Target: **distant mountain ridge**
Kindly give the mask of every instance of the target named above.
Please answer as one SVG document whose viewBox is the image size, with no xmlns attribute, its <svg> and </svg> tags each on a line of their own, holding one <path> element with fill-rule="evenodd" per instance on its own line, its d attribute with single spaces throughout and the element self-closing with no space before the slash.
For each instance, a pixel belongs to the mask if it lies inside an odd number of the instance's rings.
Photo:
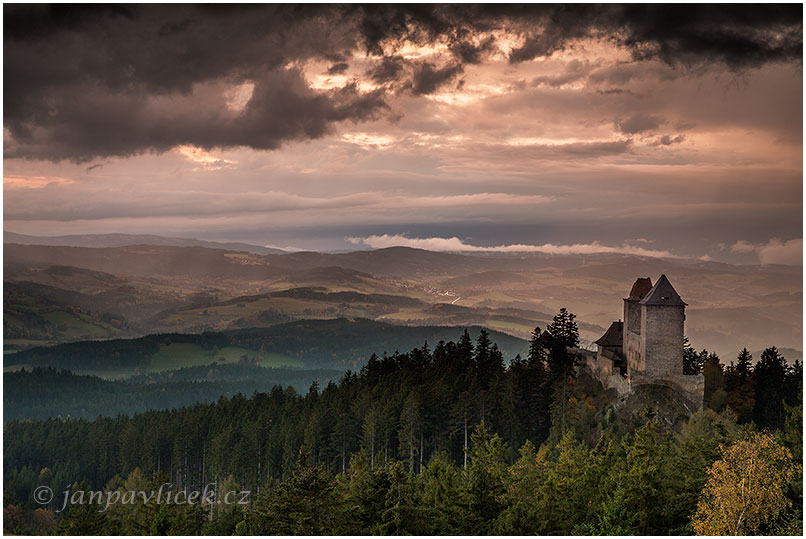
<svg viewBox="0 0 806 539">
<path fill-rule="evenodd" d="M 686 333 L 695 347 L 716 351 L 728 362 L 738 348 L 761 350 L 771 345 L 798 350 L 802 341 L 802 266 L 756 266 L 686 259 L 661 259 L 622 254 L 490 256 L 464 255 L 401 247 L 346 253 L 298 252 L 266 255 L 196 246 L 144 245 L 98 248 L 4 243 L 4 281 L 14 281 L 4 299 L 6 338 L 17 339 L 19 348 L 29 348 L 36 340 L 54 341 L 118 336 L 121 331 L 139 334 L 156 331 L 217 331 L 235 327 L 264 326 L 300 318 L 365 317 L 400 324 L 477 324 L 527 338 L 536 325 L 544 326 L 562 306 L 577 314 L 583 338 L 593 342 L 620 312 L 625 285 L 638 277 L 671 275 L 688 305 Z M 242 298 L 301 288 L 322 288 L 337 295 L 306 298 L 272 296 L 258 302 Z M 439 306 L 386 304 L 372 294 L 404 296 Z M 125 318 L 115 329 L 106 327 L 108 314 Z M 342 301 L 342 292 L 364 294 L 359 300 Z M 37 326 L 31 318 L 33 313 L 46 320 Z M 155 319 L 160 312 L 172 315 Z"/>
<path fill-rule="evenodd" d="M 284 254 L 284 250 L 237 242 L 217 242 L 187 238 L 167 237 L 155 235 L 137 235 L 117 233 L 104 234 L 71 235 L 55 236 L 51 237 L 20 234 L 4 230 L 4 243 L 13 243 L 27 245 L 82 247 L 98 248 L 131 246 L 136 245 L 149 245 L 187 247 L 202 247 L 238 251 L 244 251 L 259 255 L 274 254 Z"/>
</svg>

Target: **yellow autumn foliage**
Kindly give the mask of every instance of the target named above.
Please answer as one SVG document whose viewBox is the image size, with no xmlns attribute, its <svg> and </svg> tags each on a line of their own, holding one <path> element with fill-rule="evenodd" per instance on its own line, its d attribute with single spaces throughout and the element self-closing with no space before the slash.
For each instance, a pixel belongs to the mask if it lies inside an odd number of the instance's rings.
<svg viewBox="0 0 806 539">
<path fill-rule="evenodd" d="M 789 451 L 777 443 L 771 435 L 759 432 L 749 439 L 738 441 L 722 449 L 722 456 L 710 468 L 692 523 L 694 531 L 699 535 L 749 535 L 757 533 L 763 525 L 773 522 L 790 504 L 785 492 L 796 471 L 796 466 Z"/>
</svg>

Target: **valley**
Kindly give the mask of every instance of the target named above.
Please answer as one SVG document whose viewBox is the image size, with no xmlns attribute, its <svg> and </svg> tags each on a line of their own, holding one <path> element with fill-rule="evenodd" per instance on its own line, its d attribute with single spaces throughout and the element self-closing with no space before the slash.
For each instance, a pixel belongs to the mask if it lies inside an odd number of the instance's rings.
<svg viewBox="0 0 806 539">
<path fill-rule="evenodd" d="M 743 347 L 760 350 L 770 345 L 798 350 L 802 341 L 801 268 L 790 266 L 744 266 L 680 259 L 665 259 L 609 254 L 579 256 L 519 255 L 480 256 L 432 252 L 402 247 L 337 254 L 317 253 L 259 254 L 194 246 L 146 245 L 93 247 L 5 244 L 4 338 L 6 351 L 63 342 L 134 337 L 163 332 L 195 333 L 270 326 L 300 320 L 360 318 L 407 326 L 481 325 L 526 340 L 536 326 L 545 327 L 561 306 L 578 315 L 582 343 L 595 341 L 612 321 L 621 318 L 621 301 L 635 276 L 670 275 L 689 306 L 686 332 L 695 348 L 715 351 L 728 361 Z"/>
</svg>

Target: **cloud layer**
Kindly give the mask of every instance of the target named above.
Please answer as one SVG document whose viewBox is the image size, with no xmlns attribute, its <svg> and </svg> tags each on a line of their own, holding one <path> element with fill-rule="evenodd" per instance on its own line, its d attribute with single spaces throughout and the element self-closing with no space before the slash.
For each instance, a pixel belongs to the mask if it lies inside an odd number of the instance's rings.
<svg viewBox="0 0 806 539">
<path fill-rule="evenodd" d="M 345 237 L 411 241 L 465 239 L 452 248 L 524 247 L 549 252 L 588 252 L 592 248 L 638 253 L 627 238 L 643 237 L 645 253 L 751 263 L 793 260 L 802 225 L 802 7 L 798 5 L 640 6 L 533 5 L 295 6 L 71 6 L 5 5 L 4 10 L 4 226 L 13 231 L 43 235 L 118 231 L 245 241 L 321 250 L 355 248 Z M 728 248 L 741 240 L 753 246 L 745 251 Z"/>
<path fill-rule="evenodd" d="M 476 246 L 465 242 L 456 237 L 446 238 L 433 237 L 429 238 L 412 238 L 401 235 L 375 235 L 367 237 L 346 237 L 347 242 L 356 245 L 364 245 L 376 249 L 401 246 L 440 252 L 497 253 L 539 253 L 560 255 L 581 254 L 616 253 L 652 257 L 676 257 L 668 251 L 648 249 L 625 243 L 617 246 L 610 246 L 595 242 L 584 244 L 554 245 L 550 243 L 539 245 L 514 244 L 490 246 Z"/>
<path fill-rule="evenodd" d="M 772 238 L 766 243 L 751 243 L 741 240 L 731 246 L 731 251 L 739 253 L 755 253 L 758 257 L 759 262 L 763 265 L 770 264 L 802 265 L 803 261 L 803 239 L 799 238 L 783 241 L 777 238 Z"/>
<path fill-rule="evenodd" d="M 802 12 L 800 6 L 591 6 L 577 5 L 475 6 L 465 5 L 369 6 L 283 5 L 261 6 L 114 6 L 108 7 L 4 5 L 4 119 L 6 156 L 38 159 L 84 161 L 95 158 L 167 151 L 175 146 L 192 145 L 206 149 L 240 147 L 272 151 L 288 141 L 318 139 L 330 133 L 341 122 L 363 122 L 391 115 L 388 102 L 392 95 L 428 96 L 450 86 L 462 86 L 467 67 L 484 63 L 491 55 L 504 54 L 512 65 L 550 56 L 582 40 L 610 39 L 636 59 L 657 58 L 671 65 L 721 64 L 733 69 L 799 59 L 802 51 Z M 366 64 L 366 69 L 326 89 L 314 87 L 303 70 L 309 62 L 328 62 L 327 75 L 343 75 L 353 63 Z M 637 115 L 618 124 L 624 134 L 636 134 L 658 126 L 659 118 Z M 254 89 L 241 108 L 232 106 L 231 91 L 248 83 Z M 409 52 L 425 46 L 445 52 L 432 59 L 417 58 Z"/>
</svg>

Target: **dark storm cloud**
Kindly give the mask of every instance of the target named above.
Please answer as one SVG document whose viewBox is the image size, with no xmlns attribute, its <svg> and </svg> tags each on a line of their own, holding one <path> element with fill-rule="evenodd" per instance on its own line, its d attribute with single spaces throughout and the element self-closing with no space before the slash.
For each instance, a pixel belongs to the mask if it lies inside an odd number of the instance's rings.
<svg viewBox="0 0 806 539">
<path fill-rule="evenodd" d="M 797 4 L 781 5 L 758 4 L 730 5 L 631 4 L 627 5 L 588 5 L 530 6 L 534 23 L 539 27 L 537 31 L 523 31 L 527 37 L 523 45 L 511 52 L 510 61 L 519 62 L 550 54 L 565 47 L 571 41 L 586 37 L 606 37 L 630 48 L 637 59 L 659 58 L 670 64 L 694 64 L 704 62 L 721 62 L 734 69 L 756 66 L 772 61 L 800 60 L 802 53 L 802 6 Z"/>
<path fill-rule="evenodd" d="M 544 4 L 514 5 L 510 4 L 454 5 L 377 6 L 352 8 L 361 14 L 362 39 L 369 51 L 381 52 L 385 40 L 406 39 L 418 42 L 429 42 L 443 37 L 462 42 L 475 32 L 503 28 L 517 32 L 526 37 L 524 44 L 511 52 L 510 61 L 519 62 L 550 54 L 565 47 L 571 41 L 587 37 L 607 37 L 631 48 L 638 58 L 658 57 L 670 63 L 723 62 L 734 69 L 779 60 L 798 60 L 802 55 L 802 6 L 797 4 L 689 5 L 661 4 L 600 5 L 582 4 Z"/>
<path fill-rule="evenodd" d="M 650 143 L 650 146 L 671 146 L 675 144 L 679 144 L 685 141 L 685 136 L 679 135 L 672 137 L 668 135 L 665 135 Z"/>
<path fill-rule="evenodd" d="M 368 70 L 367 75 L 369 75 L 372 81 L 378 84 L 384 84 L 397 80 L 404 69 L 407 63 L 401 56 L 385 56 L 377 65 Z"/>
<path fill-rule="evenodd" d="M 452 81 L 464 71 L 461 63 L 451 64 L 442 67 L 438 67 L 433 63 L 426 61 L 412 61 L 399 56 L 386 56 L 374 66 L 367 70 L 366 74 L 375 84 L 386 84 L 390 90 L 408 92 L 414 95 L 427 95 L 435 93 L 444 85 Z"/>
<path fill-rule="evenodd" d="M 160 152 L 182 143 L 211 147 L 243 146 L 272 150 L 287 141 L 323 136 L 339 122 L 374 119 L 388 109 L 385 92 L 407 90 L 416 95 L 430 94 L 457 80 L 465 64 L 481 63 L 496 43 L 488 36 L 480 41 L 479 31 L 503 30 L 520 35 L 524 43 L 509 54 L 513 64 L 553 53 L 581 38 L 606 37 L 630 49 L 637 59 L 659 58 L 671 65 L 719 62 L 734 70 L 774 61 L 799 61 L 802 53 L 802 5 L 729 5 L 707 6 L 651 5 L 499 5 L 329 6 L 325 5 L 175 6 L 50 6 L 4 5 L 4 125 L 10 137 L 6 142 L 6 156 L 81 161 L 104 156 Z M 330 91 L 313 90 L 295 66 L 312 58 L 333 61 L 331 74 L 343 72 L 345 60 L 359 49 L 378 58 L 378 65 L 367 76 L 386 87 L 374 92 L 360 92 L 354 84 Z M 443 65 L 405 60 L 396 51 L 405 41 L 419 45 L 442 43 L 448 45 L 451 60 Z M 255 84 L 252 99 L 239 112 L 227 107 L 226 88 L 245 82 Z"/>
<path fill-rule="evenodd" d="M 449 48 L 456 58 L 461 62 L 465 64 L 476 64 L 481 63 L 485 55 L 490 53 L 493 49 L 496 41 L 493 37 L 489 37 L 478 45 L 471 42 L 458 40 L 452 43 Z"/>
<path fill-rule="evenodd" d="M 425 95 L 434 93 L 444 84 L 456 78 L 463 70 L 461 65 L 449 65 L 438 69 L 434 64 L 423 61 L 415 64 L 414 71 L 411 83 L 411 90 L 414 95 Z"/>
<path fill-rule="evenodd" d="M 665 120 L 659 116 L 655 116 L 638 113 L 625 120 L 617 122 L 617 127 L 619 131 L 625 134 L 637 134 L 655 130 L 663 124 Z"/>
<path fill-rule="evenodd" d="M 328 68 L 327 72 L 329 75 L 338 74 L 345 72 L 349 68 L 349 64 L 344 62 L 340 62 L 332 65 Z"/>
<path fill-rule="evenodd" d="M 192 144 L 203 148 L 245 146 L 257 149 L 277 149 L 284 141 L 314 139 L 327 134 L 334 123 L 347 120 L 361 121 L 373 118 L 386 107 L 381 91 L 360 93 L 354 84 L 323 93 L 311 90 L 299 71 L 278 69 L 269 71 L 256 81 L 251 98 L 242 111 L 236 114 L 228 112 L 223 105 L 221 93 L 212 91 L 207 95 L 153 98 L 141 92 L 131 93 L 104 94 L 79 86 L 67 88 L 51 104 L 58 113 L 59 123 L 48 129 L 37 129 L 29 138 L 16 133 L 16 141 L 25 145 L 27 156 L 45 159 L 72 159 L 78 161 L 98 156 L 129 155 L 146 151 L 166 151 L 177 145 Z"/>
<path fill-rule="evenodd" d="M 231 9 L 184 6 L 131 7 L 126 10 L 98 11 L 39 6 L 6 9 L 4 53 L 4 88 L 5 125 L 14 141 L 6 147 L 6 156 L 79 161 L 100 157 L 164 151 L 182 143 L 205 147 L 242 145 L 258 149 L 275 149 L 288 140 L 317 138 L 329 132 L 336 122 L 368 120 L 387 109 L 382 92 L 359 92 L 354 84 L 326 92 L 312 90 L 299 71 L 287 65 L 297 60 L 338 55 L 355 47 L 355 38 L 339 35 L 342 28 L 350 28 L 339 11 L 325 8 L 279 6 Z M 228 109 L 226 90 L 246 80 L 255 85 L 252 97 L 241 112 Z"/>
<path fill-rule="evenodd" d="M 658 57 L 669 63 L 684 62 L 717 61 L 722 62 L 735 69 L 776 61 L 799 60 L 802 56 L 802 4 L 747 4 L 741 5 L 719 4 L 675 5 L 671 4 L 637 5 L 621 6 L 629 31 L 622 41 L 634 50 L 636 57 Z"/>
</svg>

